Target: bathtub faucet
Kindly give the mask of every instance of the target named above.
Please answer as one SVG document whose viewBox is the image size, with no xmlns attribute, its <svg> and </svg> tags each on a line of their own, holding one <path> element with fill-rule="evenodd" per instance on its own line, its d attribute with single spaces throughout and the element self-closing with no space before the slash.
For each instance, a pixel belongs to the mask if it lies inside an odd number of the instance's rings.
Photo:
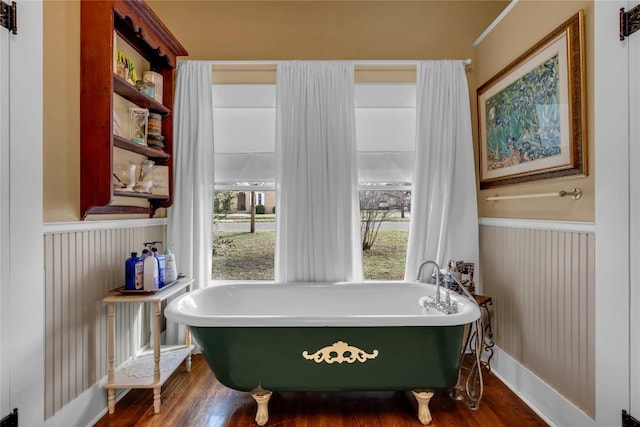
<svg viewBox="0 0 640 427">
<path fill-rule="evenodd" d="M 428 260 L 421 263 L 418 270 L 417 276 L 417 280 L 420 281 L 422 280 L 422 272 L 425 266 L 431 264 L 435 266 L 436 270 L 436 274 L 431 276 L 435 276 L 436 282 L 436 291 L 435 302 L 440 304 L 440 279 L 441 275 L 440 271 L 440 267 L 436 261 L 432 260 Z"/>
<path fill-rule="evenodd" d="M 421 281 L 423 268 L 427 265 L 430 264 L 434 265 L 436 269 L 435 277 L 436 281 L 436 291 L 434 301 L 424 301 L 424 307 L 432 307 L 446 314 L 452 314 L 457 313 L 458 309 L 456 302 L 452 303 L 451 302 L 448 286 L 446 292 L 446 300 L 442 303 L 440 296 L 441 279 L 442 275 L 439 266 L 436 261 L 428 260 L 420 264 L 417 275 L 417 281 Z"/>
</svg>

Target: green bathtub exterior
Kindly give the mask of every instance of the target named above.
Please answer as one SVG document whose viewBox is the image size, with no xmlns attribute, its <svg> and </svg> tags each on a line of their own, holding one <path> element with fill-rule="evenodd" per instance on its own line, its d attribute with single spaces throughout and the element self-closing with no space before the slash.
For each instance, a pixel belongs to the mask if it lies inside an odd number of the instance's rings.
<svg viewBox="0 0 640 427">
<path fill-rule="evenodd" d="M 451 326 L 375 327 L 191 327 L 192 334 L 218 381 L 230 388 L 242 391 L 250 391 L 259 386 L 266 390 L 277 391 L 350 390 L 368 391 L 434 389 L 445 389 L 454 387 L 457 381 L 464 329 L 464 325 Z M 305 359 L 302 354 L 305 350 L 310 355 L 341 340 L 370 354 L 378 353 L 376 357 L 363 362 L 321 363 Z"/>
</svg>

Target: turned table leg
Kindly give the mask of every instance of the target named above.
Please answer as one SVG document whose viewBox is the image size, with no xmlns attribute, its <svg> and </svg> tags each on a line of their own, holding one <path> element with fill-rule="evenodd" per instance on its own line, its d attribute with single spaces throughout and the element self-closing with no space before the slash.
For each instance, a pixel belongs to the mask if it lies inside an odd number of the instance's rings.
<svg viewBox="0 0 640 427">
<path fill-rule="evenodd" d="M 428 425 L 432 421 L 432 417 L 428 406 L 430 401 L 434 394 L 433 392 L 425 391 L 412 391 L 412 392 L 418 403 L 418 417 L 420 422 L 424 425 Z"/>
<path fill-rule="evenodd" d="M 115 409 L 115 389 L 108 389 L 108 412 L 109 414 L 113 414 Z"/>
<path fill-rule="evenodd" d="M 107 305 L 108 319 L 108 343 L 107 341 L 108 349 L 108 383 L 113 385 L 115 378 L 115 372 L 114 368 L 115 362 L 115 307 L 114 303 L 110 303 Z M 113 414 L 115 409 L 115 389 L 108 389 L 108 410 L 109 414 Z"/>
<path fill-rule="evenodd" d="M 252 396 L 257 403 L 257 410 L 255 420 L 259 426 L 263 426 L 267 423 L 268 419 L 268 403 L 272 394 L 273 393 L 265 390 L 256 390 L 252 392 Z"/>
<path fill-rule="evenodd" d="M 161 302 L 157 301 L 154 305 L 154 321 L 153 338 L 154 342 L 153 347 L 154 371 L 154 384 L 159 384 L 161 379 L 160 362 L 161 353 L 160 346 L 160 331 L 161 309 Z M 159 413 L 161 405 L 161 387 L 158 386 L 153 388 L 154 395 L 154 399 L 153 403 L 154 407 L 154 413 Z"/>
<path fill-rule="evenodd" d="M 161 387 L 154 387 L 153 390 L 153 401 L 154 413 L 159 413 L 161 408 Z"/>
</svg>

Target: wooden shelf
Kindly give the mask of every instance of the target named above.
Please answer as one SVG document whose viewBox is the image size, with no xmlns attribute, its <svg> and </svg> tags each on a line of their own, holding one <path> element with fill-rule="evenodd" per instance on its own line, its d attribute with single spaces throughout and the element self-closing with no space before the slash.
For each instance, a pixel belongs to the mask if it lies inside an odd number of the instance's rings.
<svg viewBox="0 0 640 427">
<path fill-rule="evenodd" d="M 151 159 L 158 161 L 164 161 L 168 160 L 171 156 L 167 153 L 158 149 L 135 143 L 127 139 L 120 136 L 114 135 L 113 138 L 113 145 L 120 148 L 139 154 L 143 155 Z"/>
<path fill-rule="evenodd" d="M 109 380 L 103 387 L 107 389 L 140 388 L 151 388 L 163 385 L 176 369 L 191 353 L 195 346 L 178 345 L 170 346 L 161 345 L 160 350 L 160 364 L 162 367 L 159 378 L 156 382 L 153 373 L 154 362 L 152 349 L 148 350 L 137 357 L 124 363 L 114 371 L 113 378 Z"/>
<path fill-rule="evenodd" d="M 118 76 L 114 74 L 113 77 L 114 92 L 132 102 L 141 108 L 147 108 L 152 112 L 166 116 L 170 115 L 170 110 L 159 102 L 140 91 L 134 86 Z"/>
<path fill-rule="evenodd" d="M 153 216 L 157 207 L 152 203 L 150 207 L 133 206 L 125 205 L 115 205 L 97 206 L 86 208 L 85 215 L 93 214 L 97 215 L 110 214 L 140 214 L 144 215 Z"/>
<path fill-rule="evenodd" d="M 126 197 L 141 198 L 153 200 L 168 200 L 170 196 L 160 195 L 154 194 L 146 192 L 126 191 L 122 191 L 114 190 L 114 196 Z"/>
<path fill-rule="evenodd" d="M 121 293 L 116 290 L 121 286 L 114 286 L 114 288 L 109 295 L 103 298 L 103 302 L 108 303 L 114 302 L 116 303 L 125 302 L 129 303 L 134 302 L 142 302 L 146 303 L 157 302 L 161 302 L 178 294 L 185 291 L 185 289 L 189 289 L 195 280 L 191 278 L 180 277 L 174 282 L 162 288 L 155 292 L 133 293 Z"/>
</svg>

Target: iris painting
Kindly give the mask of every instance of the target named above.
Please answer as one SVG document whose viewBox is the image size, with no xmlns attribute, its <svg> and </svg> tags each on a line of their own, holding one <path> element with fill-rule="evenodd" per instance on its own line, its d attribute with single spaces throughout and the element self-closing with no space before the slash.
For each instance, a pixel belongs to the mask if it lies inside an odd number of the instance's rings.
<svg viewBox="0 0 640 427">
<path fill-rule="evenodd" d="M 559 61 L 558 54 L 542 63 L 486 101 L 486 120 L 487 170 L 493 170 L 555 156 L 561 154 L 561 117 L 559 96 Z"/>
<path fill-rule="evenodd" d="M 477 89 L 478 119 L 479 179 L 481 189 L 532 181 L 572 176 L 587 176 L 586 100 L 583 11 L 580 11 L 515 59 Z"/>
</svg>

